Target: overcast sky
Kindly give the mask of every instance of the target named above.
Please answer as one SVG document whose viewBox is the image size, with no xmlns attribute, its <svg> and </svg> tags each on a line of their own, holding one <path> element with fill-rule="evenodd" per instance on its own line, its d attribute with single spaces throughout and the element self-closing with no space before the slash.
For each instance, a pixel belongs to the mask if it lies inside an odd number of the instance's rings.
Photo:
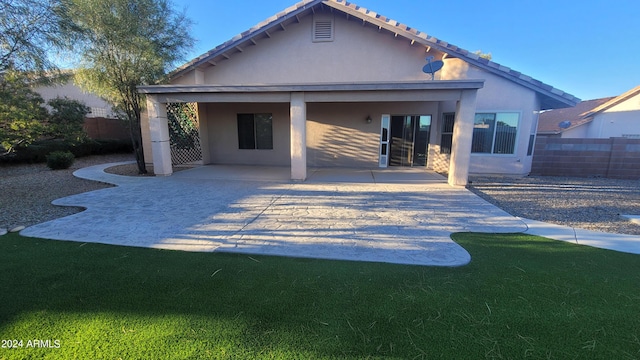
<svg viewBox="0 0 640 360">
<path fill-rule="evenodd" d="M 489 0 L 481 1 L 451 0 L 432 1 L 428 0 L 355 0 L 355 4 L 410 26 L 437 38 L 470 51 L 480 50 L 491 53 L 494 61 L 530 76 L 585 100 L 618 95 L 640 85 L 640 0 Z M 198 41 L 188 59 L 195 57 L 223 43 L 260 22 L 295 4 L 298 0 L 173 0 L 178 9 L 186 8 L 187 14 L 194 22 L 192 34 Z"/>
</svg>

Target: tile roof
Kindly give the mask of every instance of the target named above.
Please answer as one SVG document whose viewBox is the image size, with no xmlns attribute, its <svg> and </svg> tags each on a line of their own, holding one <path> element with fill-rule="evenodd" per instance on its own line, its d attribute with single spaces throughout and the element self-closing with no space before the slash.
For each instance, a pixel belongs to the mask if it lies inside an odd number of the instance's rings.
<svg viewBox="0 0 640 360">
<path fill-rule="evenodd" d="M 544 112 L 540 114 L 538 128 L 538 134 L 559 134 L 565 131 L 582 125 L 592 121 L 595 115 L 623 102 L 636 95 L 640 94 L 640 85 L 616 97 L 609 97 L 591 100 L 583 101 L 579 103 L 574 107 L 570 108 L 557 109 Z M 565 120 L 571 123 L 569 127 L 565 128 L 560 128 L 559 124 Z"/>
<path fill-rule="evenodd" d="M 546 109 L 573 106 L 581 100 L 574 96 L 505 66 L 483 58 L 476 54 L 443 41 L 411 27 L 344 0 L 304 0 L 269 18 L 202 55 L 183 65 L 170 74 L 170 77 L 177 77 L 189 71 L 209 63 L 214 64 L 219 59 L 228 59 L 231 54 L 242 50 L 242 46 L 250 42 L 255 45 L 254 38 L 263 37 L 270 37 L 272 32 L 280 27 L 284 28 L 288 23 L 299 21 L 299 17 L 309 13 L 319 6 L 326 6 L 359 19 L 364 22 L 377 26 L 380 30 L 384 29 L 428 47 L 432 47 L 442 52 L 461 59 L 486 71 L 508 79 L 525 87 L 532 89 L 541 95 L 541 108 Z"/>
<path fill-rule="evenodd" d="M 539 115 L 538 128 L 537 134 L 559 134 L 565 131 L 582 125 L 591 121 L 592 118 L 583 117 L 582 114 L 589 112 L 603 104 L 606 103 L 615 98 L 614 96 L 605 98 L 583 101 L 579 103 L 574 107 L 551 110 L 543 112 Z M 569 127 L 562 129 L 559 124 L 564 121 L 570 122 Z"/>
</svg>

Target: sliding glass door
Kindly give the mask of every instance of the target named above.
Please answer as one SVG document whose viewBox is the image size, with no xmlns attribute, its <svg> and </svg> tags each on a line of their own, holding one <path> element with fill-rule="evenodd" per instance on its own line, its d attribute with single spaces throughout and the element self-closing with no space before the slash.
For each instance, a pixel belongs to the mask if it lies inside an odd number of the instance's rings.
<svg viewBox="0 0 640 360">
<path fill-rule="evenodd" d="M 391 116 L 390 127 L 389 131 L 390 135 L 389 142 L 389 166 L 426 166 L 429 140 L 430 135 L 431 115 L 424 115 L 422 116 Z"/>
</svg>

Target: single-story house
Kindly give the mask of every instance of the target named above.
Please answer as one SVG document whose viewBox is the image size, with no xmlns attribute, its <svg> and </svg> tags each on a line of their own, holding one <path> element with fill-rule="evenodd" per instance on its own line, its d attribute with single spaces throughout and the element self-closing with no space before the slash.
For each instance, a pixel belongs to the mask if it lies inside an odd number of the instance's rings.
<svg viewBox="0 0 640 360">
<path fill-rule="evenodd" d="M 143 121 L 146 159 L 152 159 L 156 175 L 170 175 L 172 170 L 166 109 L 166 103 L 184 102 L 197 103 L 204 164 L 231 164 L 289 166 L 293 180 L 305 180 L 308 167 L 338 167 L 361 168 L 409 166 L 447 173 L 450 185 L 466 185 L 469 174 L 498 174 L 525 175 L 530 172 L 539 111 L 574 106 L 580 99 L 516 71 L 344 0 L 304 0 L 187 63 L 171 73 L 169 85 L 140 86 L 139 91 L 147 95 L 148 122 Z"/>
<path fill-rule="evenodd" d="M 38 93 L 46 102 L 52 99 L 58 98 L 66 98 L 84 103 L 90 110 L 85 119 L 84 126 L 88 136 L 93 139 L 107 139 L 130 140 L 129 128 L 125 123 L 117 118 L 111 106 L 108 102 L 96 95 L 89 92 L 84 91 L 70 79 L 61 83 L 57 83 L 35 87 L 33 90 Z"/>
<path fill-rule="evenodd" d="M 574 107 L 546 111 L 540 114 L 537 136 L 568 138 L 604 138 L 619 137 L 640 139 L 640 85 L 616 97 L 610 97 L 585 101 L 581 102 Z"/>
</svg>

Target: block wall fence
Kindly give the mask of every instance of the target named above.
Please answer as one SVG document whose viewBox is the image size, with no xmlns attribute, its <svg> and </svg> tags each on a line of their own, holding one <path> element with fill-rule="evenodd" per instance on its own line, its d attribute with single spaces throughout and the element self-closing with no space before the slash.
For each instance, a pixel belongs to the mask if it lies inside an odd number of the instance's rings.
<svg viewBox="0 0 640 360">
<path fill-rule="evenodd" d="M 587 177 L 602 177 L 624 179 L 640 179 L 640 139 L 616 138 L 598 139 L 537 137 L 533 159 L 531 175 Z"/>
</svg>

